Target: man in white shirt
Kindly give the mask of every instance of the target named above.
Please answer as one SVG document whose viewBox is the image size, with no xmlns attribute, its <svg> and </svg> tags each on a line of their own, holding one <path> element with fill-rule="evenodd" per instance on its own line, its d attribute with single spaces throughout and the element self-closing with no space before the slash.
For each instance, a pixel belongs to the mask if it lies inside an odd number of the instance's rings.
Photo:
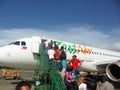
<svg viewBox="0 0 120 90">
<path fill-rule="evenodd" d="M 49 61 L 48 59 L 49 65 L 49 72 L 51 70 L 52 60 L 53 62 L 55 52 L 54 51 L 52 47 L 51 46 L 47 53 L 48 55 L 48 57 Z"/>
<path fill-rule="evenodd" d="M 51 46 L 47 53 L 49 58 L 49 60 L 53 60 L 54 59 L 54 55 L 55 53 L 52 47 Z"/>
</svg>

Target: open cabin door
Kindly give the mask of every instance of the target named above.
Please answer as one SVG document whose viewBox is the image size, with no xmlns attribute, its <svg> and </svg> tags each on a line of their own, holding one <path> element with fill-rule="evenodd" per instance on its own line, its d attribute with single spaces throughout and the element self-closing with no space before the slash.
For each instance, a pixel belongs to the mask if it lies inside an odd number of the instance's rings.
<svg viewBox="0 0 120 90">
<path fill-rule="evenodd" d="M 35 53 L 39 53 L 39 46 L 41 42 L 41 38 L 40 37 L 32 36 L 32 52 Z"/>
</svg>

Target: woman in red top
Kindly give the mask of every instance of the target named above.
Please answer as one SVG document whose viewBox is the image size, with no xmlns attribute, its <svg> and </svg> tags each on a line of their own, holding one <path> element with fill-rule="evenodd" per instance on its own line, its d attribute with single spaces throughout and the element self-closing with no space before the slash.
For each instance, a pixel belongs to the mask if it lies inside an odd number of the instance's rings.
<svg viewBox="0 0 120 90">
<path fill-rule="evenodd" d="M 59 59 L 60 57 L 60 53 L 58 49 L 58 47 L 56 47 L 54 51 L 55 51 L 54 58 L 58 69 L 60 72 L 62 68 L 61 63 Z"/>
<path fill-rule="evenodd" d="M 54 56 L 55 60 L 59 60 L 60 54 L 58 49 L 53 50 L 55 51 L 55 52 Z"/>
</svg>

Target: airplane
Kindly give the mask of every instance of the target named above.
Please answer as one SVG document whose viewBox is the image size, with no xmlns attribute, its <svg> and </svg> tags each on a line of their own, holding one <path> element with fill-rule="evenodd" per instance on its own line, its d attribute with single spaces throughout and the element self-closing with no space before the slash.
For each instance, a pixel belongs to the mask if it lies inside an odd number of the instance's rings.
<svg viewBox="0 0 120 90">
<path fill-rule="evenodd" d="M 10 67 L 26 69 L 30 69 L 34 70 L 36 68 L 36 64 L 39 54 L 39 46 L 40 44 L 45 42 L 46 41 L 51 41 L 55 42 L 58 45 L 59 49 L 62 45 L 63 46 L 67 54 L 67 58 L 68 60 L 72 58 L 73 55 L 75 55 L 82 61 L 81 68 L 82 71 L 91 72 L 106 72 L 107 75 L 111 80 L 116 81 L 120 81 L 120 52 L 118 52 L 107 50 L 91 47 L 85 45 L 70 43 L 58 40 L 43 38 L 35 36 L 31 36 L 33 37 L 19 39 L 14 41 L 9 44 L 5 46 L 0 47 L 0 64 Z"/>
</svg>

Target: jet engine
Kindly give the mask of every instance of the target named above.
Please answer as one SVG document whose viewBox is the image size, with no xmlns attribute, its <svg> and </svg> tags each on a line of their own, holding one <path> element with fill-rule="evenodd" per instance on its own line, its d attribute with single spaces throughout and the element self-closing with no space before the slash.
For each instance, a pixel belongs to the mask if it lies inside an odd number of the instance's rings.
<svg viewBox="0 0 120 90">
<path fill-rule="evenodd" d="M 113 63 L 112 63 L 107 66 L 106 71 L 107 76 L 113 81 L 117 82 L 120 81 L 120 61 L 117 62 Z"/>
</svg>

